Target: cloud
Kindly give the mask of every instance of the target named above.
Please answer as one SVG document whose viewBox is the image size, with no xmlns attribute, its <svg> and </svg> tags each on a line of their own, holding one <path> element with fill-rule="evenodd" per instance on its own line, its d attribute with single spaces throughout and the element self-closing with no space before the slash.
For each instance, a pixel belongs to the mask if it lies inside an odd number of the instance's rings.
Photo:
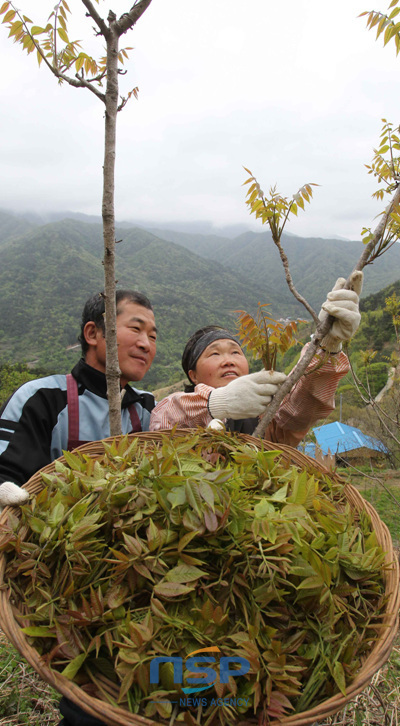
<svg viewBox="0 0 400 726">
<path fill-rule="evenodd" d="M 123 37 L 124 44 L 135 46 L 126 67 L 129 73 L 121 79 L 121 93 L 139 85 L 139 101 L 132 100 L 117 119 L 116 212 L 120 218 L 167 220 L 203 219 L 217 224 L 244 223 L 254 226 L 244 202 L 244 164 L 252 170 L 265 190 L 276 182 L 280 191 L 289 196 L 308 180 L 319 183 L 312 206 L 289 227 L 293 233 L 358 237 L 362 226 L 369 226 L 379 210 L 370 196 L 375 187 L 365 169 L 379 138 L 382 117 L 399 122 L 399 95 L 396 90 L 399 67 L 393 47 L 382 48 L 357 15 L 365 9 L 365 0 L 339 0 L 333 5 L 314 0 L 288 0 L 284 3 L 268 3 L 263 0 L 217 0 L 204 0 L 200 5 L 186 0 L 170 0 L 158 4 L 155 0 L 131 33 Z M 67 209 L 99 215 L 101 207 L 104 107 L 90 92 L 58 85 L 54 78 L 6 38 L 6 27 L 0 26 L 0 60 L 7 71 L 0 79 L 2 101 L 0 166 L 2 182 L 2 206 L 14 209 Z M 45 0 L 35 0 L 35 10 L 43 23 L 53 4 Z M 83 37 L 89 27 L 80 15 L 74 15 L 74 37 Z M 118 0 L 111 4 L 117 13 L 125 10 L 126 2 Z M 108 5 L 100 1 L 99 12 L 107 13 Z M 89 31 L 91 49 L 96 44 Z"/>
</svg>

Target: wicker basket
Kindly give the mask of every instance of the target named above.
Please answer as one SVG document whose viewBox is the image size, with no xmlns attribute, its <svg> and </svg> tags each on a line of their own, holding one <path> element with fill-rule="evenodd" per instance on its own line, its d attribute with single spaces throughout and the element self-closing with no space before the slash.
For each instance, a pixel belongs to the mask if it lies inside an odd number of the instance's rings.
<svg viewBox="0 0 400 726">
<path fill-rule="evenodd" d="M 386 553 L 385 588 L 387 603 L 380 634 L 372 649 L 352 683 L 348 686 L 346 696 L 340 693 L 324 701 L 312 709 L 286 717 L 282 720 L 270 722 L 270 726 L 303 726 L 320 721 L 338 712 L 369 684 L 373 676 L 383 665 L 389 657 L 398 626 L 398 613 L 400 605 L 399 576 L 399 562 L 394 552 L 390 534 L 386 525 L 382 522 L 374 508 L 366 501 L 352 485 L 346 484 L 345 495 L 353 510 L 358 511 L 366 510 L 370 516 L 380 545 Z M 21 654 L 44 680 L 88 713 L 110 726 L 161 726 L 160 722 L 129 713 L 124 709 L 111 705 L 107 701 L 91 696 L 77 685 L 46 666 L 37 651 L 29 644 L 14 615 L 16 610 L 10 599 L 10 591 L 4 584 L 6 557 L 0 552 L 0 626 L 9 639 Z M 262 444 L 265 449 L 282 451 L 284 460 L 312 473 L 322 473 L 339 480 L 338 475 L 330 473 L 325 467 L 314 460 L 289 446 L 272 444 L 263 440 Z M 24 487 L 32 494 L 38 494 L 43 488 L 41 473 L 51 473 L 54 469 L 54 461 L 34 475 Z M 103 443 L 99 441 L 85 444 L 79 447 L 78 451 L 94 458 L 100 458 L 104 453 Z M 161 431 L 148 433 L 134 434 L 129 438 L 136 436 L 148 441 L 160 441 L 164 434 L 171 435 L 171 431 Z M 115 696 L 115 686 L 104 677 L 102 681 L 105 695 Z M 261 441 L 251 436 L 241 435 L 241 439 L 260 447 Z M 7 507 L 0 516 L 0 527 L 7 521 Z M 240 719 L 240 726 L 250 726 L 250 722 Z M 175 435 L 181 435 L 185 430 L 179 430 Z M 59 461 L 64 462 L 64 458 L 60 457 Z"/>
</svg>

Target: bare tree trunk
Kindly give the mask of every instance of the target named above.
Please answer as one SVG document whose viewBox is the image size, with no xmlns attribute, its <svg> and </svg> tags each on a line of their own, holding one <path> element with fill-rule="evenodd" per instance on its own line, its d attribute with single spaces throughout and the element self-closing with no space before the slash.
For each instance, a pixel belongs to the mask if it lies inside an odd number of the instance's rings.
<svg viewBox="0 0 400 726">
<path fill-rule="evenodd" d="M 14 15 L 10 20 L 3 19 L 10 31 L 15 25 L 19 25 L 18 38 L 15 30 L 9 34 L 25 48 L 31 47 L 31 51 L 35 47 L 39 57 L 56 77 L 74 87 L 86 88 L 105 104 L 105 144 L 104 151 L 102 211 L 104 247 L 104 274 L 106 365 L 107 392 L 109 407 L 110 432 L 113 437 L 121 433 L 121 410 L 120 377 L 116 331 L 115 274 L 115 217 L 114 202 L 117 112 L 125 106 L 134 89 L 118 104 L 119 91 L 118 76 L 118 60 L 119 38 L 133 27 L 150 5 L 153 0 L 134 0 L 130 9 L 122 14 L 118 20 L 116 14 L 110 10 L 107 24 L 97 11 L 94 0 L 81 0 L 87 11 L 86 16 L 92 19 L 97 27 L 96 35 L 104 37 L 107 49 L 106 72 L 102 63 L 98 66 L 96 61 L 85 54 L 86 59 L 90 61 L 91 69 L 77 70 L 74 62 L 79 59 L 77 45 L 68 40 L 65 18 L 61 19 L 60 2 L 55 7 L 54 22 L 45 29 L 37 29 L 33 35 L 33 21 L 13 8 Z M 62 29 L 63 42 L 69 48 L 66 63 L 64 52 L 57 53 L 57 40 Z M 5 2 L 0 9 L 0 16 L 8 12 L 9 3 Z M 102 83 L 106 75 L 106 90 L 104 94 Z M 13 24 L 13 19 L 16 14 L 19 22 Z M 45 39 L 38 40 L 39 36 L 45 34 Z M 74 76 L 69 74 L 75 70 Z"/>
<path fill-rule="evenodd" d="M 107 391 L 109 407 L 110 435 L 115 436 L 122 433 L 121 422 L 120 371 L 118 361 L 118 353 L 116 329 L 115 272 L 115 217 L 114 200 L 115 178 L 116 136 L 116 127 L 118 103 L 118 49 L 119 37 L 112 26 L 116 16 L 110 10 L 109 17 L 109 29 L 107 35 L 107 83 L 105 97 L 105 144 L 104 155 L 102 212 L 104 245 L 105 309 L 106 367 Z"/>
</svg>

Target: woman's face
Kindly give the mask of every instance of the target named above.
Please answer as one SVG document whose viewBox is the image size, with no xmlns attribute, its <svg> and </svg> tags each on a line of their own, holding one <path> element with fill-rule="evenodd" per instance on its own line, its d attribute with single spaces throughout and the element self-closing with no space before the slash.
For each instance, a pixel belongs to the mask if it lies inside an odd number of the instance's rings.
<svg viewBox="0 0 400 726">
<path fill-rule="evenodd" d="M 215 388 L 221 387 L 226 385 L 233 380 L 241 376 L 248 374 L 248 363 L 240 346 L 234 341 L 230 339 L 219 339 L 210 344 L 203 352 L 197 361 L 195 370 L 189 370 L 189 376 L 194 384 L 203 383 Z"/>
</svg>

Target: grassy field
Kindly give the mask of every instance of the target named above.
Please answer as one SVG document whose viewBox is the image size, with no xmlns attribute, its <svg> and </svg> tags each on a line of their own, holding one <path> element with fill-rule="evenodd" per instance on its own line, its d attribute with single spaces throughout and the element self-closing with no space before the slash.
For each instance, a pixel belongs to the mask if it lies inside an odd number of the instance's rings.
<svg viewBox="0 0 400 726">
<path fill-rule="evenodd" d="M 0 725 L 5 726 L 55 726 L 60 721 L 57 704 L 60 699 L 59 695 L 42 681 L 36 673 L 24 660 L 9 642 L 0 629 Z"/>
<path fill-rule="evenodd" d="M 351 472 L 351 481 L 357 487 L 364 498 L 371 502 L 381 518 L 388 527 L 391 533 L 393 541 L 395 546 L 400 549 L 400 471 L 387 470 L 383 471 L 378 470 L 372 478 L 370 471 L 361 473 Z"/>
<path fill-rule="evenodd" d="M 46 685 L 26 663 L 0 630 L 0 726 L 56 726 L 60 719 L 57 705 L 60 697 L 55 691 Z M 371 685 L 340 713 L 323 721 L 318 722 L 315 726 L 400 726 L 400 637 L 398 637 L 388 663 L 375 675 Z M 389 528 L 395 545 L 400 552 L 400 472 L 380 471 L 376 474 L 381 483 L 371 478 L 369 472 L 351 473 L 351 481 L 373 505 Z"/>
</svg>

